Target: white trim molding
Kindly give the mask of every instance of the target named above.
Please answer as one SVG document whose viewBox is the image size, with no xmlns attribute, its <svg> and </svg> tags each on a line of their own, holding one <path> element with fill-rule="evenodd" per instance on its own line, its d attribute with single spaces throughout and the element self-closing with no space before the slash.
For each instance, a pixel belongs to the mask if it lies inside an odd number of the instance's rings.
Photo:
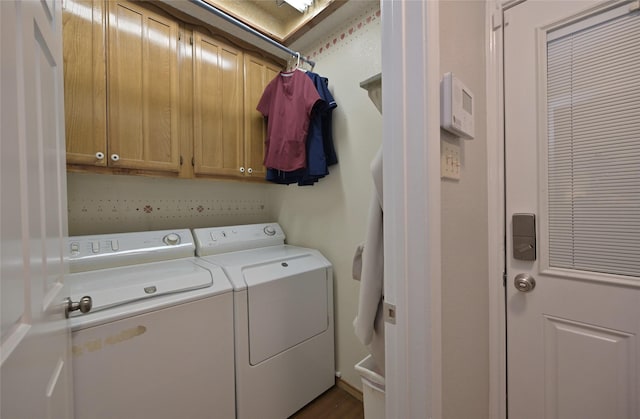
<svg viewBox="0 0 640 419">
<path fill-rule="evenodd" d="M 486 40 L 487 144 L 488 210 L 488 228 L 489 306 L 489 412 L 489 417 L 493 419 L 507 419 L 506 343 L 505 292 L 503 277 L 505 266 L 505 207 L 504 184 L 504 123 L 503 100 L 503 32 L 504 24 L 502 0 L 487 0 L 486 5 L 486 17 L 487 23 Z"/>
<path fill-rule="evenodd" d="M 386 418 L 442 418 L 441 279 L 440 184 L 439 73 L 439 7 L 437 1 L 418 2 L 411 0 L 382 1 L 383 147 L 384 182 L 385 280 L 385 301 L 396 306 L 396 325 L 386 324 Z"/>
</svg>

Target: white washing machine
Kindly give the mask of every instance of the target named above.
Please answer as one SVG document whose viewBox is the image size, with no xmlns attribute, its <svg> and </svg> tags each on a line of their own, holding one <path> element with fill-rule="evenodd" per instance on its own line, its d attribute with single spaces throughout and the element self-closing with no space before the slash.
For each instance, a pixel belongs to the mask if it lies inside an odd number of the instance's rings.
<svg viewBox="0 0 640 419">
<path fill-rule="evenodd" d="M 75 237 L 69 238 L 71 273 L 67 278 L 73 302 L 84 296 L 91 296 L 93 305 L 88 313 L 72 312 L 70 320 L 72 330 L 75 413 L 75 419 L 91 418 L 174 419 L 235 418 L 233 315 L 232 287 L 221 269 L 212 265 L 204 267 L 195 264 L 195 246 L 190 230 L 178 230 Z"/>
<path fill-rule="evenodd" d="M 235 340 L 236 360 L 236 411 L 238 419 L 283 419 L 293 414 L 333 385 L 335 381 L 332 265 L 318 250 L 284 245 L 285 235 L 277 223 L 194 229 L 194 237 L 202 266 L 221 266 L 234 288 Z"/>
</svg>

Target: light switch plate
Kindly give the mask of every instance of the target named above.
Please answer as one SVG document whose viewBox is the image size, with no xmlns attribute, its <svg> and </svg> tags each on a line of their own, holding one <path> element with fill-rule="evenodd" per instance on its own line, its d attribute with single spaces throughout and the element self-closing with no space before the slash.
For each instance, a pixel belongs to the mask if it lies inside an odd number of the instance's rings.
<svg viewBox="0 0 640 419">
<path fill-rule="evenodd" d="M 452 144 L 442 140 L 441 145 L 441 178 L 446 179 L 459 180 L 461 171 L 460 150 L 460 146 L 457 144 Z"/>
</svg>

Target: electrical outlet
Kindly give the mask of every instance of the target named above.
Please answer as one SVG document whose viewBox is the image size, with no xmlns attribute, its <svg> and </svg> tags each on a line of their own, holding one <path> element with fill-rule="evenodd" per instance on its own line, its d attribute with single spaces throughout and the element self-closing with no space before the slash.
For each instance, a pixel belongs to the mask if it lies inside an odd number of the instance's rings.
<svg viewBox="0 0 640 419">
<path fill-rule="evenodd" d="M 457 144 L 451 144 L 442 140 L 441 145 L 441 178 L 451 179 L 456 180 L 460 180 L 460 170 L 461 166 L 460 157 L 460 146 Z"/>
</svg>

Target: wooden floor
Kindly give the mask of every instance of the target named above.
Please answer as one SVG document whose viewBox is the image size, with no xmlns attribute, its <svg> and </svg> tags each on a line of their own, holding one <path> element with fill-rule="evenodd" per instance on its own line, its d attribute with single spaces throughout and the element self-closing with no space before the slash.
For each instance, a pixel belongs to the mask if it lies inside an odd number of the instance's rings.
<svg viewBox="0 0 640 419">
<path fill-rule="evenodd" d="M 341 388 L 334 386 L 295 414 L 290 419 L 364 419 L 363 403 Z"/>
</svg>

